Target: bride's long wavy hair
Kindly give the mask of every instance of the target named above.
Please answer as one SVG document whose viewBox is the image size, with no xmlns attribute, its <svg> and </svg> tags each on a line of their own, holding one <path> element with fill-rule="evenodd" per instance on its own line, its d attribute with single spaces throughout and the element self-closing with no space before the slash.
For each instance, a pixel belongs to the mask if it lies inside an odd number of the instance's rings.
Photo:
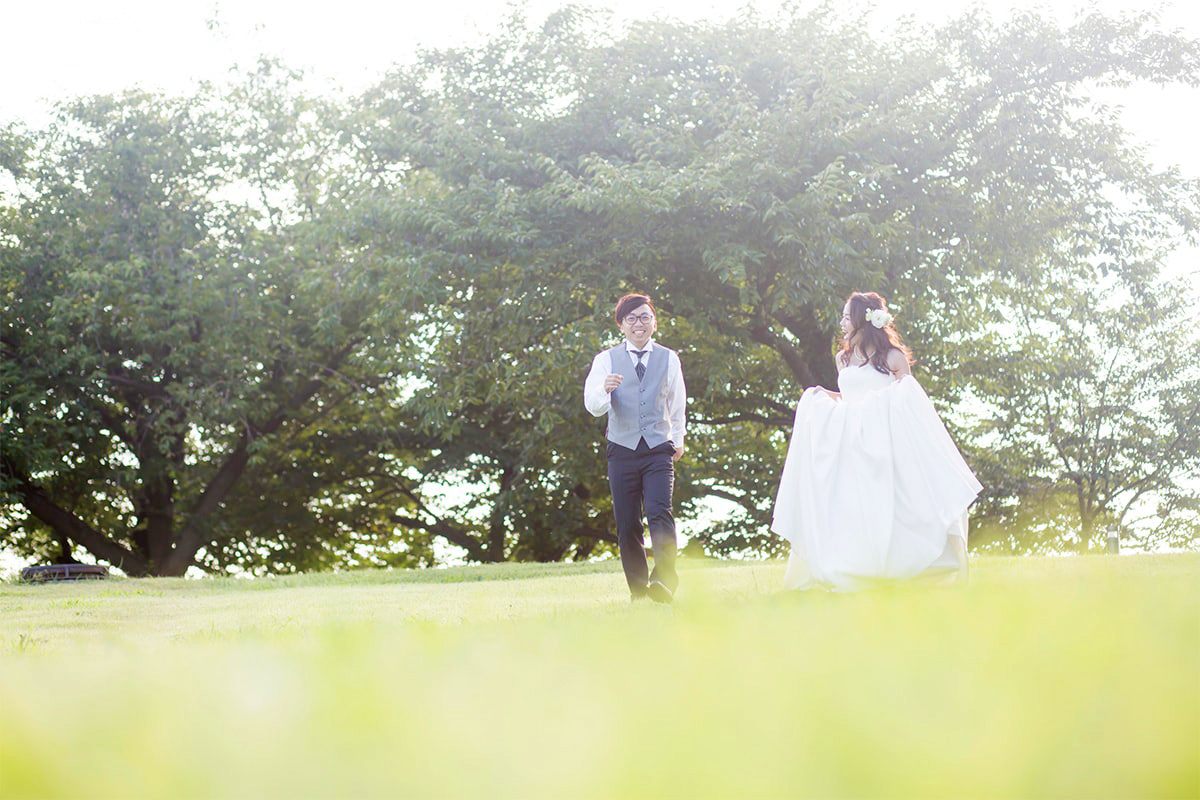
<svg viewBox="0 0 1200 800">
<path fill-rule="evenodd" d="M 849 333 L 843 335 L 838 357 L 842 364 L 849 365 L 856 352 L 863 358 L 869 361 L 876 370 L 885 374 L 893 374 L 887 363 L 890 351 L 899 349 L 910 365 L 915 363 L 910 351 L 892 322 L 878 329 L 866 318 L 868 311 L 879 309 L 887 311 L 886 300 L 879 294 L 872 292 L 854 292 L 848 298 L 850 323 L 852 327 Z"/>
</svg>

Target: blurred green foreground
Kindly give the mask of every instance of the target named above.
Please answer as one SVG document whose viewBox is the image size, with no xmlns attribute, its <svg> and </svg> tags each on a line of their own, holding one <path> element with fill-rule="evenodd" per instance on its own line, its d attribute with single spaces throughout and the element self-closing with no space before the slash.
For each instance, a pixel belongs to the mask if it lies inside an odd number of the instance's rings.
<svg viewBox="0 0 1200 800">
<path fill-rule="evenodd" d="M 428 572 L 376 572 L 252 581 L 148 579 L 37 586 L 0 585 L 0 793 L 1 797 L 551 797 L 556 798 L 935 797 L 1200 797 L 1200 554 L 1046 559 L 978 559 L 968 588 L 898 587 L 853 595 L 780 593 L 781 563 L 689 562 L 675 608 L 629 603 L 616 564 L 482 567 Z"/>
</svg>

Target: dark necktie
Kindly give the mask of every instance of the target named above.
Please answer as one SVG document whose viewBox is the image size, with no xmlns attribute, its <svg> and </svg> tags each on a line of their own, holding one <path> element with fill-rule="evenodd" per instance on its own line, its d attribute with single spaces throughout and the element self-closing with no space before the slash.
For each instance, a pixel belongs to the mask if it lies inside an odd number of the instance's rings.
<svg viewBox="0 0 1200 800">
<path fill-rule="evenodd" d="M 642 380 L 646 371 L 646 367 L 642 362 L 642 357 L 649 351 L 645 350 L 631 350 L 630 352 L 637 356 L 637 362 L 635 368 L 639 381 Z"/>
</svg>

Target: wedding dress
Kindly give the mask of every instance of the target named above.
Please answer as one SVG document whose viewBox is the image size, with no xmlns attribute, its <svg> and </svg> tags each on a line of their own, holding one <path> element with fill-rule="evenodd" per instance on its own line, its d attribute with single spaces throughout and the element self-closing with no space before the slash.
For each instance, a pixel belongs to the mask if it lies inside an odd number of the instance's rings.
<svg viewBox="0 0 1200 800">
<path fill-rule="evenodd" d="M 772 529 L 791 543 L 791 553 L 784 581 L 785 588 L 853 590 L 885 580 L 903 580 L 929 573 L 952 574 L 965 565 L 968 508 L 982 488 L 957 449 L 920 384 L 909 374 L 898 380 L 868 364 L 844 368 L 837 377 L 842 399 L 834 399 L 820 389 L 807 389 L 797 405 L 794 427 L 776 500 Z"/>
</svg>

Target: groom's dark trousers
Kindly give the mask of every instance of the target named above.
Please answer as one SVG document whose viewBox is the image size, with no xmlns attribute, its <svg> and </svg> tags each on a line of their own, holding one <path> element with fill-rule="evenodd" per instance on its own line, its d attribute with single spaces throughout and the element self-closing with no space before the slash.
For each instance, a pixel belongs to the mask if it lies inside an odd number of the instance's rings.
<svg viewBox="0 0 1200 800">
<path fill-rule="evenodd" d="M 672 507 L 674 475 L 673 445 L 670 441 L 651 449 L 642 438 L 635 451 L 611 441 L 607 443 L 608 472 L 622 564 L 631 593 L 635 596 L 645 595 L 648 580 L 659 580 L 674 592 L 679 584 L 675 567 L 677 543 Z M 655 563 L 654 571 L 648 574 L 648 566 L 644 548 L 642 519 L 643 507 L 649 528 Z"/>
</svg>

